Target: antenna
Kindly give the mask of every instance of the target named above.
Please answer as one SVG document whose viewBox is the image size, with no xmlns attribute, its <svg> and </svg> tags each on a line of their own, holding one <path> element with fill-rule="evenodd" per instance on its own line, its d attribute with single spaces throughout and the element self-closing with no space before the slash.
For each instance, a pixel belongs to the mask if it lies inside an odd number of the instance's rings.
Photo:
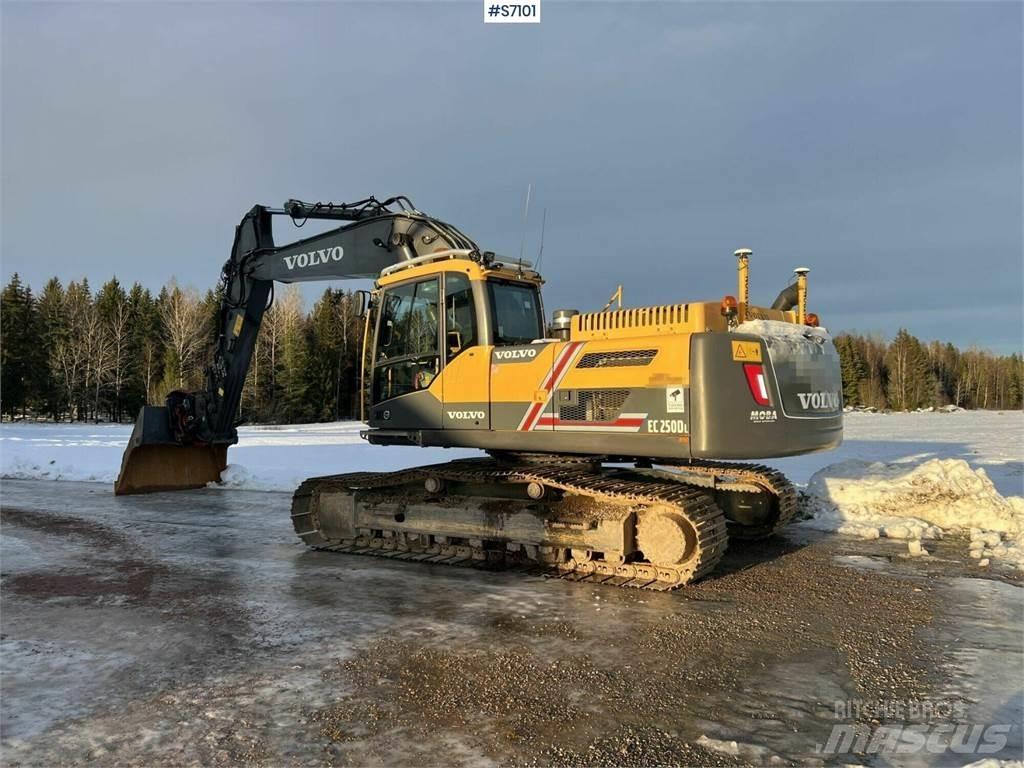
<svg viewBox="0 0 1024 768">
<path fill-rule="evenodd" d="M 539 273 L 543 253 L 546 222 L 546 206 L 543 210 L 542 219 L 542 225 L 540 237 L 540 243 L 535 268 Z"/>
<path fill-rule="evenodd" d="M 523 228 L 519 258 L 520 266 L 522 265 L 527 231 L 527 225 L 532 183 L 528 183 L 523 220 Z"/>
</svg>

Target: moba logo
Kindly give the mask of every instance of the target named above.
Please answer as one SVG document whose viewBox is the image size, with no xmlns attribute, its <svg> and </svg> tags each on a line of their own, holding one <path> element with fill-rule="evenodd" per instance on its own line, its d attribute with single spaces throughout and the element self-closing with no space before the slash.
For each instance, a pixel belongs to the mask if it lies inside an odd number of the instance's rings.
<svg viewBox="0 0 1024 768">
<path fill-rule="evenodd" d="M 447 411 L 448 417 L 453 420 L 481 420 L 485 418 L 485 411 Z"/>
<path fill-rule="evenodd" d="M 840 397 L 838 392 L 814 392 L 812 393 L 798 393 L 801 406 L 805 410 L 809 408 L 820 410 L 839 410 Z"/>
<path fill-rule="evenodd" d="M 496 358 L 500 360 L 531 359 L 537 355 L 537 350 L 528 348 L 527 349 L 505 350 L 499 350 L 495 352 Z"/>
<path fill-rule="evenodd" d="M 296 267 L 303 268 L 327 263 L 330 261 L 341 261 L 343 257 L 343 249 L 340 245 L 336 247 L 303 253 L 290 256 L 284 256 L 283 259 L 289 271 Z"/>
</svg>

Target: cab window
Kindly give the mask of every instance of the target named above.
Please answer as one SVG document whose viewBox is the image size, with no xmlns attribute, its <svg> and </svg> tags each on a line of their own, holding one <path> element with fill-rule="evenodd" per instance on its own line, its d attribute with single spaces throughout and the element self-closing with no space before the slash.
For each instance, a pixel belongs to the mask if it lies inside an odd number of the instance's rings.
<svg viewBox="0 0 1024 768">
<path fill-rule="evenodd" d="M 522 344 L 526 344 L 543 337 L 543 325 L 539 298 L 535 286 L 513 282 L 492 280 L 487 282 L 491 305 L 494 342 L 495 346 Z"/>
<path fill-rule="evenodd" d="M 471 283 L 466 275 L 456 272 L 446 272 L 445 277 L 445 331 L 446 337 L 445 350 L 449 362 L 465 349 L 478 344 L 475 309 Z"/>
<path fill-rule="evenodd" d="M 383 297 L 375 347 L 373 381 L 373 403 L 429 387 L 439 370 L 439 287 L 437 277 L 423 281 L 397 286 L 386 291 Z"/>
</svg>

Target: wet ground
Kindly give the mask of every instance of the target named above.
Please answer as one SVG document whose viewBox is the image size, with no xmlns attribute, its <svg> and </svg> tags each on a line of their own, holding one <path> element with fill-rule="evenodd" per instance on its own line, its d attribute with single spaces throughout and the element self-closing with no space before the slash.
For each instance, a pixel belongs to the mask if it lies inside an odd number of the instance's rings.
<svg viewBox="0 0 1024 768">
<path fill-rule="evenodd" d="M 771 543 L 732 548 L 714 578 L 669 594 L 605 588 L 515 573 L 496 573 L 305 551 L 290 532 L 287 495 L 215 490 L 123 498 L 96 484 L 5 481 L 2 488 L 0 737 L 5 765 L 100 764 L 177 765 L 701 765 L 831 763 L 959 765 L 981 757 L 1021 758 L 1023 588 L 975 566 L 962 542 L 944 542 L 926 559 L 904 557 L 905 547 L 893 542 L 867 542 L 795 530 Z M 942 734 L 916 750 L 859 743 L 828 746 L 838 725 L 867 735 L 903 724 Z M 951 735 L 957 724 L 983 729 L 968 750 Z"/>
</svg>

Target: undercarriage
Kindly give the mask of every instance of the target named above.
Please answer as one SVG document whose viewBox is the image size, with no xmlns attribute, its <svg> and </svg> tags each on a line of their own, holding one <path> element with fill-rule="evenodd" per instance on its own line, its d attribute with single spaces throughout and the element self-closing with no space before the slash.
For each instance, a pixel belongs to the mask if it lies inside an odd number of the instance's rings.
<svg viewBox="0 0 1024 768">
<path fill-rule="evenodd" d="M 763 538 L 787 524 L 796 511 L 796 489 L 779 473 L 762 465 L 700 462 L 673 465 L 638 463 L 632 467 L 562 456 L 501 455 L 389 472 L 365 472 L 308 479 L 298 488 L 293 499 L 292 518 L 296 533 L 312 548 L 430 563 L 537 569 L 570 580 L 660 590 L 677 588 L 708 575 L 724 555 L 729 538 Z"/>
</svg>

